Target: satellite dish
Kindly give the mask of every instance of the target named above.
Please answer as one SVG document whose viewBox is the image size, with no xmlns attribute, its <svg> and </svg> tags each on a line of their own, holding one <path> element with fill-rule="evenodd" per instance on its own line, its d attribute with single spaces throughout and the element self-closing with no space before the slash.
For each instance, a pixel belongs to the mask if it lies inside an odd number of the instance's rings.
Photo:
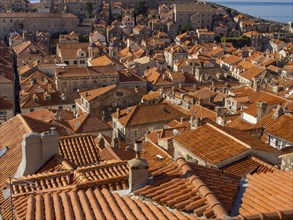
<svg viewBox="0 0 293 220">
<path fill-rule="evenodd" d="M 176 137 L 177 136 L 181 133 L 176 129 L 173 129 L 173 133 Z"/>
</svg>

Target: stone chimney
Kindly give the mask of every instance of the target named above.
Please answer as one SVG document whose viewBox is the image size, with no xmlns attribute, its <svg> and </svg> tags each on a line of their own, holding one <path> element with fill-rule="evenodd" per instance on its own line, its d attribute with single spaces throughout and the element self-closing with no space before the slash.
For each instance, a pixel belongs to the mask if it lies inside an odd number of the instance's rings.
<svg viewBox="0 0 293 220">
<path fill-rule="evenodd" d="M 253 78 L 252 81 L 252 86 L 254 91 L 259 91 L 259 85 L 257 79 Z"/>
<path fill-rule="evenodd" d="M 280 117 L 280 116 L 284 114 L 284 110 L 279 104 L 274 111 L 274 113 L 272 117 L 274 119 L 276 119 Z"/>
<path fill-rule="evenodd" d="M 198 129 L 196 128 L 202 124 L 202 120 L 199 118 L 195 117 L 195 111 L 190 118 L 190 123 L 189 121 L 190 125 L 190 129 Z"/>
<path fill-rule="evenodd" d="M 106 117 L 106 115 L 105 111 L 102 111 L 102 119 L 101 117 L 102 121 L 105 121 Z"/>
<path fill-rule="evenodd" d="M 34 173 L 38 170 L 51 158 L 58 153 L 59 141 L 59 137 L 57 132 L 53 128 L 51 131 L 42 133 L 31 133 L 23 135 L 22 150 L 22 159 L 14 177 L 18 177 L 30 175 Z"/>
<path fill-rule="evenodd" d="M 259 102 L 255 103 L 257 104 L 257 121 L 259 122 L 264 116 L 266 112 L 268 106 L 266 102 Z"/>
<path fill-rule="evenodd" d="M 134 148 L 134 149 L 136 156 L 134 159 L 128 161 L 129 173 L 129 191 L 132 192 L 143 187 L 147 184 L 149 176 L 148 168 L 148 164 L 146 160 L 142 158 L 141 158 L 140 154 L 142 150 L 142 141 L 135 141 Z"/>
<path fill-rule="evenodd" d="M 116 109 L 117 115 L 117 119 L 119 119 L 121 115 L 121 111 L 120 108 L 118 108 Z"/>
<path fill-rule="evenodd" d="M 113 136 L 112 138 L 111 145 L 113 148 L 119 148 L 119 139 L 118 138 Z"/>
</svg>

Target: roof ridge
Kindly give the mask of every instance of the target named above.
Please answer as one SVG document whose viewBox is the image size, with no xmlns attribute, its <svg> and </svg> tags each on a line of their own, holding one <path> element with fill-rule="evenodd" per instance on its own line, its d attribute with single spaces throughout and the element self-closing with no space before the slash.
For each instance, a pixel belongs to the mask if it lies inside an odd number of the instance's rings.
<svg viewBox="0 0 293 220">
<path fill-rule="evenodd" d="M 215 195 L 208 187 L 199 176 L 196 175 L 195 172 L 186 161 L 184 158 L 180 157 L 176 161 L 179 166 L 179 167 L 183 172 L 184 175 L 186 175 L 187 179 L 192 183 L 199 192 L 207 201 L 210 205 L 217 218 L 222 218 L 223 216 L 227 216 L 227 213 L 218 199 Z"/>
<path fill-rule="evenodd" d="M 133 111 L 129 112 L 130 115 L 127 120 L 125 124 L 125 126 L 129 123 L 130 123 L 131 120 L 133 115 L 137 110 L 140 105 L 137 105 L 133 107 Z"/>
<path fill-rule="evenodd" d="M 210 205 L 217 218 L 221 218 L 221 220 L 224 216 L 228 216 L 228 215 L 221 203 L 216 196 L 207 186 L 201 179 L 200 177 L 194 174 L 195 175 L 193 175 L 189 177 L 189 181 L 197 188 L 199 192 L 207 201 Z"/>
<path fill-rule="evenodd" d="M 99 168 L 104 168 L 111 167 L 117 165 L 123 165 L 123 164 L 127 165 L 127 160 L 122 160 L 124 161 L 117 161 L 109 163 L 101 164 L 96 164 L 87 166 L 79 167 L 75 170 L 77 170 L 82 171 L 94 169 Z"/>
<path fill-rule="evenodd" d="M 19 114 L 17 115 L 19 119 L 20 117 L 20 119 L 23 123 L 29 132 L 33 132 L 32 128 L 30 127 L 25 119 L 22 114 Z"/>
<path fill-rule="evenodd" d="M 78 132 L 81 127 L 85 122 L 88 118 L 89 116 L 89 114 L 85 114 L 81 116 L 80 117 L 80 118 L 84 117 L 84 118 L 81 122 L 77 119 L 79 118 L 74 118 L 79 122 L 81 123 L 79 125 L 78 128 L 74 131 Z"/>
<path fill-rule="evenodd" d="M 267 162 L 260 159 L 255 156 L 251 156 L 251 159 L 263 165 L 268 167 L 269 168 L 275 170 L 273 171 L 277 171 L 280 169 L 278 169 L 272 165 L 268 163 Z"/>
<path fill-rule="evenodd" d="M 84 133 L 80 134 L 76 134 L 65 136 L 59 137 L 60 140 L 62 140 L 66 139 L 79 137 L 88 136 L 96 136 L 94 134 L 90 133 Z"/>
<path fill-rule="evenodd" d="M 29 180 L 34 180 L 38 179 L 38 180 L 42 179 L 51 178 L 67 175 L 71 173 L 71 171 L 67 171 L 69 170 L 65 171 L 59 171 L 47 172 L 37 173 L 30 175 L 21 177 L 20 179 L 14 180 L 13 179 L 12 184 L 17 182 L 21 182 Z"/>
<path fill-rule="evenodd" d="M 215 129 L 219 132 L 227 136 L 237 142 L 243 145 L 249 149 L 250 150 L 252 149 L 251 146 L 250 146 L 244 142 L 233 136 L 225 131 L 224 131 L 221 129 L 220 129 L 217 127 L 209 123 L 207 123 L 207 125 Z"/>
</svg>

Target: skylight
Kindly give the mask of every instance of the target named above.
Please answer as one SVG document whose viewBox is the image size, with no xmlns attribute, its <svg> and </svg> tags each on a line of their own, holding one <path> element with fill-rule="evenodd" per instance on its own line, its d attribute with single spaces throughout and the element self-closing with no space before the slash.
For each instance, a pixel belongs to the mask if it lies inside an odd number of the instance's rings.
<svg viewBox="0 0 293 220">
<path fill-rule="evenodd" d="M 0 149 L 0 157 L 1 157 L 8 151 L 8 147 L 6 146 Z"/>
</svg>

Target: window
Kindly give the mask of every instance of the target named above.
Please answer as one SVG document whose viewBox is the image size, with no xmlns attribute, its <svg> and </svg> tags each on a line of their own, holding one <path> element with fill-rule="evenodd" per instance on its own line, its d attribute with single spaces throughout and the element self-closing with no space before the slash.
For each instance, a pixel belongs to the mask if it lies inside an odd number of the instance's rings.
<svg viewBox="0 0 293 220">
<path fill-rule="evenodd" d="M 76 108 L 76 107 L 75 103 L 73 106 L 72 104 L 72 108 Z"/>
<path fill-rule="evenodd" d="M 30 112 L 34 112 L 34 109 L 30 109 Z"/>
<path fill-rule="evenodd" d="M 77 63 L 77 61 L 75 59 L 74 62 L 75 66 Z"/>
<path fill-rule="evenodd" d="M 61 110 L 63 109 L 63 106 L 59 106 L 58 109 Z"/>
<path fill-rule="evenodd" d="M 84 60 L 80 60 L 80 64 L 85 64 L 85 61 Z"/>
<path fill-rule="evenodd" d="M 132 129 L 131 132 L 131 137 L 133 138 L 137 138 L 138 136 L 138 130 L 136 129 Z"/>
</svg>

